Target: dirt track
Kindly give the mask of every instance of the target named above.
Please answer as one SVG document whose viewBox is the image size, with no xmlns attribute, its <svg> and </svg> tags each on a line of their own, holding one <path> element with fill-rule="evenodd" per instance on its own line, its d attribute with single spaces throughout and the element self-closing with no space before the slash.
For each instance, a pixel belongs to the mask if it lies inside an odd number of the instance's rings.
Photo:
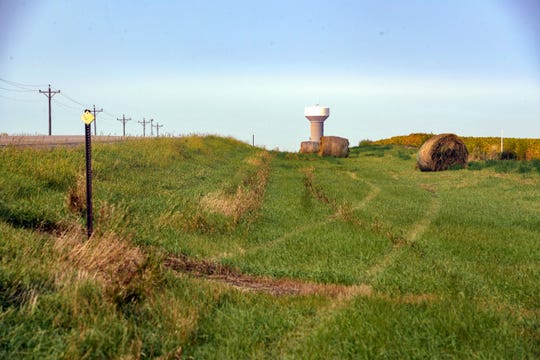
<svg viewBox="0 0 540 360">
<path fill-rule="evenodd" d="M 84 143 L 85 139 L 84 135 L 57 135 L 49 136 L 45 135 L 25 136 L 16 136 L 2 135 L 0 138 L 0 147 L 10 146 L 33 147 L 47 147 L 70 146 L 76 146 Z M 92 136 L 92 142 L 106 142 L 104 143 L 120 141 L 127 139 L 126 137 L 116 136 Z"/>
</svg>

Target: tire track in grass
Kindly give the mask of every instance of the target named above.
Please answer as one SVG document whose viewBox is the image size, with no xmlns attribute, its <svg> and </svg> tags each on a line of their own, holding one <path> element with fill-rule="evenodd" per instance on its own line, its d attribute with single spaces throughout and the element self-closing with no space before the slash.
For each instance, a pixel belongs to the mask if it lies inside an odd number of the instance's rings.
<svg viewBox="0 0 540 360">
<path fill-rule="evenodd" d="M 321 312 L 340 309 L 356 297 L 368 297 L 380 299 L 384 301 L 400 304 L 417 304 L 436 301 L 440 298 L 434 294 L 401 294 L 396 296 L 385 292 L 376 292 L 371 285 L 363 283 L 352 285 L 329 283 L 323 283 L 287 278 L 278 278 L 250 275 L 242 272 L 238 269 L 214 261 L 194 259 L 183 255 L 175 255 L 164 258 L 163 264 L 167 268 L 179 274 L 183 274 L 206 280 L 225 284 L 241 291 L 269 294 L 275 296 L 324 296 L 332 299 L 327 306 L 320 308 Z"/>
<path fill-rule="evenodd" d="M 420 221 L 416 222 L 405 235 L 404 240 L 393 245 L 392 249 L 384 255 L 381 261 L 375 264 L 367 270 L 367 274 L 368 282 L 372 282 L 378 276 L 389 266 L 394 262 L 397 256 L 401 253 L 404 246 L 413 244 L 428 228 L 436 217 L 440 209 L 440 199 L 434 192 L 433 193 L 429 207 L 426 212 L 424 217 L 422 217 Z M 433 192 L 432 191 L 425 189 L 428 191 Z"/>
<path fill-rule="evenodd" d="M 204 281 L 217 282 L 231 288 L 244 292 L 250 292 L 260 294 L 267 294 L 271 296 L 319 297 L 322 302 L 314 306 L 314 314 L 305 317 L 275 342 L 276 346 L 283 349 L 292 349 L 315 331 L 338 315 L 353 303 L 357 298 L 370 298 L 394 304 L 408 304 L 417 305 L 441 301 L 443 298 L 434 294 L 405 294 L 393 295 L 389 293 L 375 291 L 371 285 L 363 283 L 353 285 L 331 284 L 324 284 L 294 279 L 278 279 L 267 277 L 254 276 L 242 273 L 236 269 L 216 263 L 202 260 L 194 260 L 182 255 L 167 257 L 164 262 L 165 267 L 178 273 L 198 278 Z"/>
<path fill-rule="evenodd" d="M 356 297 L 377 297 L 384 301 L 415 304 L 437 300 L 439 298 L 432 294 L 404 294 L 397 297 L 387 293 L 375 293 L 370 283 L 362 283 L 354 285 L 330 284 L 322 284 L 294 279 L 277 279 L 269 277 L 254 276 L 242 273 L 241 271 L 222 264 L 217 259 L 199 260 L 194 260 L 184 256 L 170 256 L 165 261 L 166 267 L 176 271 L 212 281 L 218 281 L 243 291 L 252 291 L 266 293 L 276 296 L 283 295 L 298 295 L 302 296 L 319 295 L 333 298 L 329 305 L 319 309 L 320 315 L 328 316 L 345 307 Z M 430 224 L 437 213 L 440 206 L 438 201 L 432 201 L 429 211 L 431 215 L 416 224 L 407 235 L 408 241 L 414 241 L 418 235 L 424 232 Z M 249 252 L 271 247 L 313 227 L 309 224 L 289 232 L 269 243 L 262 244 L 249 250 Z M 362 208 L 379 195 L 381 188 L 369 182 L 363 181 L 371 187 L 371 191 L 351 209 L 357 210 Z M 339 213 L 328 216 L 319 226 L 325 225 L 339 217 Z M 355 173 L 349 173 L 353 179 L 358 180 Z"/>
<path fill-rule="evenodd" d="M 235 256 L 243 256 L 248 253 L 253 253 L 263 249 L 269 249 L 293 237 L 306 231 L 325 226 L 331 222 L 335 221 L 340 217 L 339 208 L 336 213 L 329 215 L 326 219 L 315 224 L 310 223 L 296 228 L 271 241 L 252 247 L 249 250 L 239 249 L 237 253 L 228 253 L 219 257 L 220 260 L 231 258 Z M 378 186 L 364 180 L 363 180 L 371 189 L 369 193 L 359 202 L 350 209 L 353 210 L 358 210 L 363 208 L 370 202 L 377 197 L 381 190 Z M 348 172 L 349 176 L 355 180 L 359 181 L 356 173 Z"/>
<path fill-rule="evenodd" d="M 369 186 L 370 186 L 371 190 L 363 199 L 352 208 L 352 210 L 359 210 L 363 208 L 370 202 L 379 195 L 381 189 L 377 186 L 365 180 L 361 180 Z M 359 181 L 357 174 L 353 172 L 348 172 L 348 175 L 353 179 Z"/>
<path fill-rule="evenodd" d="M 327 298 L 326 304 L 317 307 L 313 316 L 306 318 L 276 342 L 276 346 L 283 348 L 290 348 L 291 344 L 296 344 L 349 306 L 357 299 L 364 297 L 380 299 L 381 301 L 399 304 L 419 304 L 436 302 L 441 300 L 440 296 L 433 294 L 393 294 L 375 291 L 369 282 L 364 282 L 356 285 L 322 284 L 295 279 L 278 279 L 244 274 L 237 270 L 221 265 L 219 261 L 193 261 L 185 257 L 171 257 L 166 260 L 166 266 L 176 271 L 210 281 L 216 281 L 227 285 L 240 291 L 244 291 L 268 294 L 272 296 L 321 296 Z M 406 235 L 406 242 L 413 242 L 426 231 L 439 211 L 440 203 L 437 197 L 433 196 L 427 215 L 414 225 Z M 248 252 L 257 251 L 270 248 L 296 235 L 314 227 L 311 223 L 284 234 L 273 241 L 251 248 Z M 363 208 L 379 195 L 381 189 L 377 186 L 368 182 L 364 181 L 371 189 L 369 193 L 351 209 L 358 210 Z M 384 257 L 383 261 L 370 269 L 375 275 L 384 270 L 391 262 L 404 243 L 396 245 L 392 252 Z M 316 226 L 323 226 L 339 218 L 338 212 L 329 216 Z M 356 174 L 350 173 L 351 178 L 357 180 Z"/>
<path fill-rule="evenodd" d="M 371 286 L 363 284 L 355 285 L 329 284 L 324 284 L 294 279 L 265 277 L 246 274 L 235 268 L 214 261 L 193 259 L 183 255 L 165 257 L 164 262 L 164 266 L 179 273 L 188 274 L 195 277 L 226 284 L 242 291 L 252 291 L 260 293 L 267 293 L 275 296 L 286 295 L 297 295 L 301 296 L 318 295 L 333 297 L 338 298 L 344 297 L 348 298 L 356 295 L 361 296 L 371 296 L 372 292 Z"/>
<path fill-rule="evenodd" d="M 442 300 L 440 296 L 433 294 L 404 294 L 396 296 L 388 293 L 375 291 L 370 284 L 376 277 L 390 265 L 401 251 L 404 245 L 413 243 L 424 233 L 434 220 L 440 209 L 440 199 L 433 193 L 430 205 L 424 217 L 412 226 L 405 236 L 405 241 L 395 244 L 392 250 L 384 256 L 380 262 L 371 267 L 368 271 L 368 280 L 360 285 L 365 289 L 370 291 L 341 293 L 329 301 L 328 304 L 317 309 L 317 315 L 313 316 L 310 320 L 303 323 L 296 327 L 279 342 L 280 346 L 287 347 L 287 344 L 296 343 L 301 339 L 325 322 L 329 321 L 341 311 L 349 306 L 358 297 L 367 297 L 380 299 L 382 301 L 400 304 L 418 304 Z M 379 193 L 380 189 L 370 184 L 373 189 L 367 197 L 363 201 L 358 204 L 358 208 L 363 207 Z M 425 190 L 432 192 L 430 189 Z"/>
</svg>

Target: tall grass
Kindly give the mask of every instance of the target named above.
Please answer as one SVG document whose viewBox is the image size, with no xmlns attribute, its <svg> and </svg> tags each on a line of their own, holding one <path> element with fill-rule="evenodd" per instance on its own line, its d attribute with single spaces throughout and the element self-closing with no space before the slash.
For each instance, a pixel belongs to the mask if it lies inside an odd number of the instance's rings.
<svg viewBox="0 0 540 360">
<path fill-rule="evenodd" d="M 265 151 L 231 139 L 209 136 L 196 136 L 180 138 L 146 139 L 94 146 L 94 199 L 96 219 L 94 237 L 85 239 L 81 178 L 83 148 L 44 150 L 0 149 L 0 358 L 374 358 L 379 357 L 404 358 L 436 357 L 463 358 L 540 358 L 539 303 L 540 174 L 535 171 L 535 162 L 477 162 L 468 169 L 427 174 L 414 170 L 414 149 L 369 143 L 351 150 L 349 159 L 329 159 L 306 155 Z M 318 287 L 316 292 L 265 291 L 267 287 L 285 284 Z M 170 268 L 165 259 L 188 259 L 193 268 Z M 331 291 L 336 286 L 350 291 Z M 196 272 L 206 265 L 208 272 Z"/>
</svg>

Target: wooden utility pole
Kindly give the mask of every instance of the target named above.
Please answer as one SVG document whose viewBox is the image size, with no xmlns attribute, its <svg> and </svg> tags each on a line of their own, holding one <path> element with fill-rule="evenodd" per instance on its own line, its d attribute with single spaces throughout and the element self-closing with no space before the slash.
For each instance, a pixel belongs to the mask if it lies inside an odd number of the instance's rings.
<svg viewBox="0 0 540 360">
<path fill-rule="evenodd" d="M 163 125 L 158 125 L 160 124 L 156 122 L 156 126 L 155 124 L 156 129 L 157 137 L 159 137 L 159 128 L 163 127 Z"/>
<path fill-rule="evenodd" d="M 96 125 L 97 116 L 96 118 L 96 112 L 103 112 L 103 108 L 97 110 L 94 104 L 93 106 L 93 111 L 94 119 L 93 123 L 94 127 L 94 136 L 97 136 Z"/>
<path fill-rule="evenodd" d="M 146 121 L 144 117 L 142 122 L 140 121 L 137 122 L 143 126 L 143 137 L 145 137 L 145 132 L 146 124 L 150 123 L 150 121 Z"/>
<path fill-rule="evenodd" d="M 125 134 L 125 126 L 126 122 L 132 120 L 131 118 L 126 118 L 124 114 L 123 115 L 122 119 L 118 119 L 117 117 L 117 120 L 122 122 L 123 126 L 123 137 L 127 136 Z"/>
<path fill-rule="evenodd" d="M 51 104 L 51 100 L 54 95 L 61 92 L 59 91 L 61 90 L 52 91 L 51 88 L 50 84 L 48 85 L 48 89 L 47 91 L 39 90 L 39 93 L 41 93 L 45 95 L 48 99 L 48 111 L 49 121 L 48 126 L 49 124 L 48 131 L 48 135 L 51 136 L 52 134 L 52 119 Z"/>
</svg>

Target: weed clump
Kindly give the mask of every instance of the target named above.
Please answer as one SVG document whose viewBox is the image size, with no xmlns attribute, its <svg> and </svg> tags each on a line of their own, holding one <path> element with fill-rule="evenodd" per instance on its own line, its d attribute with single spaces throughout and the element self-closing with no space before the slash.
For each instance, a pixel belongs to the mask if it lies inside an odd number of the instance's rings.
<svg viewBox="0 0 540 360">
<path fill-rule="evenodd" d="M 173 210 L 170 212 L 163 214 L 158 221 L 158 226 L 161 226 L 175 228 L 180 228 L 182 231 L 190 233 L 213 234 L 225 233 L 234 227 L 230 218 L 224 215 L 207 211 L 200 205 L 186 200 L 179 206 L 179 210 Z"/>
<path fill-rule="evenodd" d="M 236 187 L 230 186 L 216 192 L 210 193 L 203 197 L 200 203 L 202 208 L 212 213 L 217 213 L 232 219 L 232 224 L 235 226 L 243 220 L 251 219 L 262 203 L 270 170 L 269 163 L 269 154 L 264 152 L 253 158 L 248 159 L 247 162 L 256 168 L 250 170 L 246 170 L 240 181 Z"/>
<path fill-rule="evenodd" d="M 161 215 L 157 225 L 172 228 L 178 228 L 185 232 L 193 232 L 203 234 L 222 234 L 235 230 L 239 224 L 253 222 L 263 201 L 270 171 L 270 152 L 262 152 L 245 160 L 246 165 L 230 180 L 224 183 L 218 190 L 210 192 L 195 199 L 185 198 L 175 208 Z"/>
<path fill-rule="evenodd" d="M 66 284 L 88 280 L 92 280 L 99 284 L 103 291 L 117 306 L 121 307 L 142 300 L 152 287 L 148 282 L 150 275 L 148 258 L 139 248 L 131 245 L 127 240 L 120 238 L 112 232 L 98 236 L 93 236 L 87 240 L 80 226 L 76 223 L 55 242 L 55 248 L 61 257 L 62 266 L 57 276 L 58 284 Z"/>
<path fill-rule="evenodd" d="M 85 178 L 83 173 L 79 173 L 75 179 L 75 183 L 70 186 L 67 194 L 65 200 L 68 210 L 74 214 L 82 216 L 86 210 L 86 185 Z"/>
</svg>

